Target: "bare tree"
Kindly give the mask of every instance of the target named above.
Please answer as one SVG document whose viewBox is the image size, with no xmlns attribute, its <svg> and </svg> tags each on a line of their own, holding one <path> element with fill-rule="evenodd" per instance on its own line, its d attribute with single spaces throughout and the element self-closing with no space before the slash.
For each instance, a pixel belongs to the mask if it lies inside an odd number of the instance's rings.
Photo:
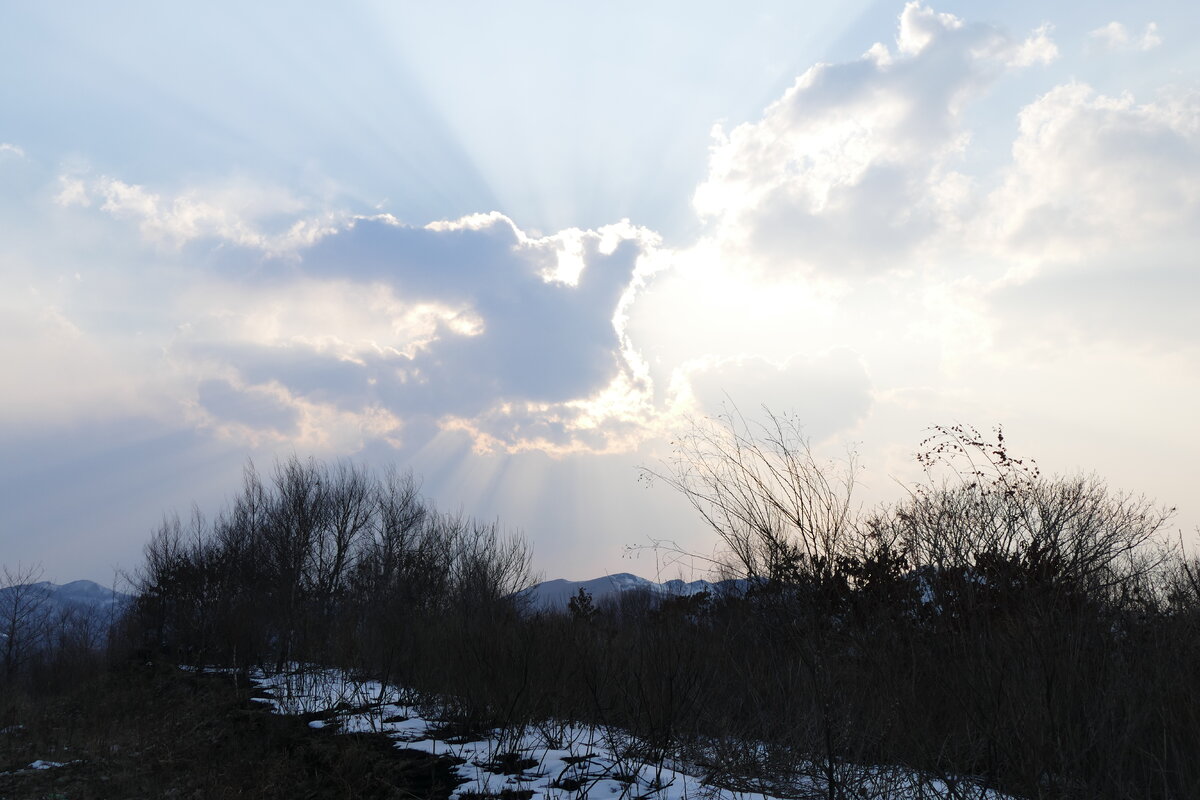
<svg viewBox="0 0 1200 800">
<path fill-rule="evenodd" d="M 38 565 L 18 565 L 14 569 L 7 566 L 0 568 L 0 629 L 3 676 L 6 682 L 12 682 L 27 661 L 44 641 L 46 635 L 50 609 L 48 588 L 40 581 L 44 570 Z"/>
<path fill-rule="evenodd" d="M 373 499 L 375 506 L 371 529 L 358 565 L 359 581 L 365 591 L 376 596 L 382 595 L 396 588 L 414 560 L 413 555 L 422 550 L 428 528 L 426 523 L 433 512 L 420 495 L 418 483 L 410 471 L 401 473 L 393 466 L 388 466 L 375 488 Z"/>
<path fill-rule="evenodd" d="M 728 547 L 733 568 L 745 578 L 770 580 L 791 578 L 799 571 L 829 572 L 856 526 L 856 510 L 852 502 L 856 468 L 853 452 L 842 463 L 818 459 L 796 418 L 766 411 L 765 423 L 751 423 L 734 408 L 708 420 L 694 421 L 689 431 L 673 442 L 675 451 L 663 470 L 643 468 L 643 478 L 658 479 L 683 494 Z"/>
<path fill-rule="evenodd" d="M 372 481 L 365 467 L 339 460 L 332 470 L 322 467 L 321 472 L 325 484 L 323 499 L 326 507 L 314 542 L 315 572 L 314 586 L 316 597 L 324 605 L 341 592 L 347 575 L 359 553 L 362 540 L 370 533 L 374 510 Z"/>
<path fill-rule="evenodd" d="M 1014 458 L 999 427 L 991 440 L 969 425 L 936 426 L 917 457 L 931 478 L 893 511 L 902 548 L 919 564 L 932 566 L 941 573 L 975 571 L 982 566 L 1007 564 L 1018 570 L 1023 580 L 1036 579 L 1067 583 L 1100 600 L 1146 578 L 1169 558 L 1169 544 L 1160 535 L 1174 512 L 1141 496 L 1112 491 L 1096 476 L 1043 477 L 1033 460 Z M 941 468 L 948 468 L 950 475 L 937 484 L 933 478 Z"/>
</svg>

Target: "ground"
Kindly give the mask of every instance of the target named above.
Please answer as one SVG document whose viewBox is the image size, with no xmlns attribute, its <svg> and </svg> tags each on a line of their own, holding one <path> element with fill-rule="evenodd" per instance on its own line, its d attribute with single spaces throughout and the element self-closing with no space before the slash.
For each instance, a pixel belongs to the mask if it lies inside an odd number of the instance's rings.
<svg viewBox="0 0 1200 800">
<path fill-rule="evenodd" d="M 136 665 L 100 674 L 50 696 L 0 695 L 0 798 L 166 798 L 392 798 L 445 800 L 457 784 L 450 759 L 399 748 L 385 736 L 374 734 L 339 735 L 310 727 L 303 717 L 273 714 L 266 705 L 252 700 L 253 688 L 228 676 L 189 673 L 164 666 Z M 29 769 L 38 761 L 64 764 L 46 769 Z"/>
</svg>

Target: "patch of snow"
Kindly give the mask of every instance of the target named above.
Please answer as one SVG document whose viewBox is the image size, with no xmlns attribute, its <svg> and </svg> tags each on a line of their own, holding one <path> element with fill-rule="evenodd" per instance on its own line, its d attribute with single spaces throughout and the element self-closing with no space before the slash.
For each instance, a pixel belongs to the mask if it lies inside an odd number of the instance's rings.
<svg viewBox="0 0 1200 800">
<path fill-rule="evenodd" d="M 40 771 L 72 765 L 78 763 L 78 759 L 66 762 L 60 762 L 38 759 L 31 763 L 25 768 L 13 771 L 5 772 L 0 772 L 0 776 L 14 775 L 18 775 L 32 771 Z"/>
<path fill-rule="evenodd" d="M 415 693 L 369 680 L 354 680 L 346 672 L 296 666 L 277 674 L 253 674 L 250 680 L 270 697 L 255 699 L 284 714 L 321 714 L 324 718 L 309 722 L 311 728 L 335 725 L 342 733 L 379 733 L 391 737 L 399 748 L 452 756 L 464 762 L 454 769 L 464 782 L 452 793 L 452 800 L 481 795 L 498 796 L 506 790 L 532 792 L 532 800 L 696 800 L 778 800 L 771 790 L 790 797 L 823 795 L 826 789 L 816 764 L 796 772 L 810 777 L 775 782 L 747 779 L 738 790 L 707 784 L 702 769 L 681 759 L 664 758 L 658 763 L 647 763 L 629 755 L 636 750 L 634 738 L 619 729 L 549 721 L 519 733 L 501 730 L 479 731 L 474 737 L 444 736 L 435 720 L 424 717 L 429 708 Z M 943 781 L 900 767 L 843 765 L 838 765 L 839 775 L 864 793 L 859 796 L 903 800 L 959 798 L 966 800 L 1008 800 L 1006 796 L 963 779 L 950 786 Z"/>
</svg>

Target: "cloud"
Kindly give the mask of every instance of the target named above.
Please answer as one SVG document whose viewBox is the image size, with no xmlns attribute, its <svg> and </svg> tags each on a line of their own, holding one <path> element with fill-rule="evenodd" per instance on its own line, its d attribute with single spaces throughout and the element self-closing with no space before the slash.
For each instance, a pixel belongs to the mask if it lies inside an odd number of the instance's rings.
<svg viewBox="0 0 1200 800">
<path fill-rule="evenodd" d="M 1014 48 L 1010 49 L 1006 62 L 1009 66 L 1018 67 L 1025 67 L 1037 64 L 1050 64 L 1060 56 L 1057 46 L 1050 37 L 1053 26 L 1048 23 L 1043 23 L 1029 37 Z"/>
<path fill-rule="evenodd" d="M 297 410 L 266 388 L 240 389 L 228 381 L 216 379 L 201 381 L 197 389 L 200 406 L 215 417 L 244 425 L 252 429 L 267 429 L 286 434 L 295 430 L 298 417 Z"/>
<path fill-rule="evenodd" d="M 244 446 L 300 449 L 316 453 L 335 453 L 358 452 L 373 442 L 381 442 L 397 448 L 404 446 L 405 421 L 385 408 L 375 404 L 349 410 L 290 389 L 278 381 L 251 384 L 236 377 L 232 380 L 208 379 L 200 381 L 196 388 L 196 402 L 189 405 L 188 421 L 192 426 L 210 431 L 218 439 Z"/>
<path fill-rule="evenodd" d="M 0 158 L 9 157 L 13 157 L 21 159 L 25 159 L 25 151 L 19 146 L 10 143 L 0 142 Z"/>
<path fill-rule="evenodd" d="M 1158 32 L 1158 25 L 1154 22 L 1147 23 L 1141 35 L 1137 36 L 1131 33 L 1121 22 L 1113 21 L 1089 33 L 1089 38 L 1099 46 L 1111 52 L 1132 51 L 1146 51 L 1156 48 L 1162 43 L 1162 39 Z"/>
<path fill-rule="evenodd" d="M 874 413 L 879 397 L 943 389 L 1020 323 L 1024 291 L 1059 297 L 1079 313 L 1058 315 L 1084 331 L 1126 282 L 1160 269 L 1162 286 L 1181 273 L 1176 244 L 1196 229 L 1196 101 L 1182 93 L 1149 103 L 1100 95 L 1079 83 L 1054 88 L 1022 109 L 1010 164 L 974 175 L 967 109 L 1007 72 L 1053 61 L 1059 55 L 1046 23 L 1022 37 L 909 2 L 899 16 L 894 43 L 873 45 L 860 60 L 809 68 L 757 121 L 715 132 L 708 173 L 693 197 L 704 227 L 699 241 L 672 251 L 653 233 L 628 222 L 535 236 L 498 211 L 409 226 L 386 214 L 361 215 L 285 191 L 236 179 L 173 191 L 86 172 L 61 175 L 58 203 L 129 222 L 186 280 L 158 287 L 173 324 L 161 341 L 162 357 L 191 420 L 221 435 L 349 448 L 380 438 L 414 447 L 440 431 L 467 437 L 479 451 L 625 452 L 673 425 L 682 411 L 712 408 L 728 392 L 742 406 L 799 407 L 823 436 L 853 428 Z M 1087 278 L 1097 254 L 1151 253 L 1139 271 L 1113 261 L 1096 283 L 1089 311 L 1071 301 L 1070 282 Z"/>
<path fill-rule="evenodd" d="M 938 13 L 912 2 L 901 13 L 895 53 L 878 43 L 856 62 L 812 66 L 757 122 L 741 124 L 728 133 L 716 127 L 707 177 L 693 196 L 697 212 L 712 225 L 721 241 L 761 271 L 838 275 L 873 274 L 899 266 L 906 255 L 943 230 L 956 228 L 969 179 L 954 169 L 969 141 L 960 121 L 964 107 L 1007 69 L 1052 60 L 1057 53 L 1045 24 L 1022 42 L 991 25 L 969 25 L 952 15 Z"/>
<path fill-rule="evenodd" d="M 335 275 L 305 276 L 292 266 L 285 272 L 258 271 L 239 275 L 230 271 L 221 279 L 213 278 L 186 291 L 179 301 L 181 311 L 192 310 L 178 336 L 179 344 L 197 350 L 237 340 L 243 346 L 281 354 L 285 360 L 289 350 L 310 350 L 338 361 L 361 364 L 364 359 L 387 354 L 413 357 L 443 330 L 460 335 L 475 335 L 483 324 L 465 302 L 451 304 L 402 298 L 385 280 L 353 280 Z"/>
<path fill-rule="evenodd" d="M 268 436 L 304 429 L 314 414 L 361 415 L 397 438 L 402 430 L 430 430 L 429 420 L 448 429 L 473 431 L 479 447 L 521 450 L 535 445 L 551 451 L 611 449 L 613 438 L 628 435 L 637 400 L 616 400 L 644 390 L 619 327 L 619 312 L 635 282 L 641 257 L 658 245 L 657 236 L 624 222 L 589 231 L 572 229 L 544 237 L 530 237 L 502 214 L 484 214 L 420 227 L 406 226 L 387 216 L 355 218 L 283 262 L 265 263 L 238 277 L 235 269 L 221 268 L 224 280 L 204 283 L 178 300 L 181 322 L 167 351 L 173 366 L 201 383 L 199 411 L 207 425 L 259 428 Z"/>
<path fill-rule="evenodd" d="M 87 208 L 91 206 L 92 200 L 87 185 L 82 179 L 66 175 L 60 175 L 58 181 L 60 190 L 55 197 L 55 201 L 64 208 L 77 207 Z"/>
<path fill-rule="evenodd" d="M 488 226 L 410 228 L 385 219 L 358 220 L 351 229 L 327 239 L 304 255 L 304 269 L 314 275 L 333 274 L 388 282 L 397 294 L 415 300 L 468 306 L 479 321 L 480 331 L 460 332 L 448 330 L 406 362 L 393 362 L 404 374 L 389 383 L 398 394 L 419 394 L 416 386 L 436 386 L 451 409 L 470 409 L 492 398 L 556 402 L 579 398 L 602 389 L 619 371 L 620 340 L 612 321 L 621 298 L 630 284 L 644 245 L 632 229 L 607 246 L 605 232 L 590 232 L 570 255 L 584 259 L 585 266 L 575 284 L 546 277 L 568 243 L 561 238 L 528 239 L 507 218 L 497 217 Z"/>
<path fill-rule="evenodd" d="M 1067 262 L 1178 238 L 1194 239 L 1200 212 L 1200 93 L 1165 94 L 1156 102 L 1138 104 L 1132 96 L 1111 97 L 1099 94 L 1085 84 L 1073 83 L 1054 88 L 1024 108 L 1019 115 L 1019 134 L 1012 147 L 1013 158 L 1000 186 L 990 198 L 984 222 L 993 227 L 989 234 L 1010 257 Z"/>
<path fill-rule="evenodd" d="M 413 227 L 388 216 L 315 211 L 320 203 L 234 178 L 175 191 L 76 172 L 57 175 L 57 204 L 72 211 L 81 228 L 108 237 L 113 229 L 81 224 L 98 216 L 136 225 L 143 264 L 136 243 L 121 266 L 98 277 L 85 304 L 78 292 L 68 291 L 68 318 L 79 322 L 81 309 L 134 305 L 154 309 L 153 319 L 139 319 L 141 343 L 158 351 L 122 377 L 133 395 L 154 383 L 158 401 L 169 396 L 194 424 L 222 437 L 347 451 L 374 437 L 414 444 L 440 429 L 475 432 L 477 447 L 516 451 L 541 448 L 554 453 L 630 447 L 653 420 L 642 399 L 649 387 L 636 353 L 623 331 L 625 310 L 644 276 L 643 260 L 662 245 L 657 234 L 624 221 L 590 230 L 571 228 L 543 236 L 529 234 L 495 211 Z M 81 323 L 80 338 L 100 350 L 124 347 L 91 319 Z"/>
<path fill-rule="evenodd" d="M 1200 92 L 1162 92 L 1153 102 L 1139 103 L 1133 96 L 1107 97 L 1082 84 L 1069 84 L 1050 91 L 1023 109 L 1012 159 L 1001 185 L 989 199 L 979 243 L 1007 266 L 1007 275 L 995 284 L 987 301 L 1004 338 L 1036 348 L 1038 340 L 1056 342 L 1066 350 L 1121 348 L 1147 352 L 1200 351 L 1200 344 L 1190 323 L 1200 281 L 1193 254 L 1200 248 Z"/>
<path fill-rule="evenodd" d="M 995 127 L 978 147 L 968 126 L 980 116 L 966 111 L 1005 73 L 1057 57 L 1048 24 L 1021 38 L 911 4 L 902 13 L 895 45 L 875 45 L 860 60 L 811 68 L 757 121 L 716 133 L 707 176 L 693 199 L 708 225 L 700 242 L 670 253 L 671 268 L 651 277 L 633 304 L 629 330 L 652 373 L 661 409 L 712 408 L 729 392 L 741 408 L 765 401 L 775 410 L 795 407 L 820 430 L 883 440 L 946 419 L 1025 421 L 1051 442 L 1069 427 L 1084 438 L 1127 416 L 1129 399 L 1157 391 L 1153 380 L 1133 388 L 1104 366 L 1141 364 L 1139 377 L 1160 369 L 1196 374 L 1200 342 L 1191 323 L 1200 277 L 1193 255 L 1200 247 L 1200 93 L 1176 88 L 1141 97 L 1103 94 L 1078 81 L 1019 98 L 1006 90 L 981 117 Z M 854 353 L 841 372 L 816 369 L 824 353 Z M 995 132 L 1016 122 L 1010 148 L 995 148 Z M 882 459 L 890 468 L 908 458 L 907 449 Z M 1081 387 L 1102 387 L 1100 397 Z"/>
<path fill-rule="evenodd" d="M 1113 339 L 1098 328 L 1107 314 L 1124 347 L 1154 342 L 1174 348 L 1193 338 L 1167 319 L 1155 320 L 1151 309 L 1184 320 L 1194 253 L 1200 240 L 1200 93 L 1165 89 L 1148 102 L 1129 95 L 1107 96 L 1078 81 L 1057 86 L 1015 110 L 1018 124 L 1009 162 L 993 166 L 977 159 L 963 109 L 982 95 L 1004 72 L 1056 58 L 1049 23 L 1022 39 L 911 3 L 902 12 L 893 48 L 877 43 L 861 60 L 811 68 L 757 121 L 717 134 L 708 176 L 695 195 L 697 209 L 711 222 L 706 240 L 675 255 L 674 263 L 690 280 L 656 280 L 635 321 L 661 380 L 673 367 L 706 355 L 739 356 L 708 333 L 719 329 L 727 340 L 741 334 L 742 354 L 767 354 L 776 365 L 797 353 L 847 346 L 861 353 L 875 375 L 893 372 L 886 364 L 903 362 L 932 380 L 930 363 L 944 374 L 971 367 L 984 349 L 1029 344 L 1017 330 L 1041 331 L 1051 318 L 1073 342 Z M 688 304 L 655 298 L 668 288 L 704 310 L 693 323 L 671 308 Z M 644 333 L 662 315 L 671 315 L 679 335 Z M 772 293 L 793 303 L 792 321 L 782 324 Z M 940 356 L 920 364 L 900 342 Z M 710 297 L 687 286 L 705 280 L 718 282 Z M 867 339 L 885 321 L 893 326 L 878 342 Z M 1027 311 L 1055 303 L 1037 322 Z M 738 266 L 724 270 L 705 266 L 714 261 Z"/>
<path fill-rule="evenodd" d="M 316 210 L 312 201 L 300 198 L 283 189 L 239 179 L 204 187 L 196 187 L 174 194 L 164 194 L 108 176 L 93 177 L 65 173 L 59 177 L 60 190 L 55 199 L 63 207 L 90 207 L 93 203 L 115 218 L 135 222 L 144 238 L 159 245 L 175 248 L 196 240 L 214 240 L 260 251 L 271 256 L 291 254 L 339 228 L 347 215 Z"/>
</svg>

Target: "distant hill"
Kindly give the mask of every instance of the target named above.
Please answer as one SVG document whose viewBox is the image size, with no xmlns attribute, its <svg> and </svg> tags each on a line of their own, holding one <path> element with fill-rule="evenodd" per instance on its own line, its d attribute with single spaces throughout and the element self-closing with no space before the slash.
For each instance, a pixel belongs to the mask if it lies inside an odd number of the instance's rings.
<svg viewBox="0 0 1200 800">
<path fill-rule="evenodd" d="M 59 611 L 72 611 L 99 618 L 106 618 L 125 607 L 132 600 L 132 596 L 106 587 L 89 580 L 78 580 L 61 585 L 46 581 L 25 585 L 21 587 L 7 587 L 0 590 L 0 615 L 7 605 L 10 597 L 22 588 L 32 589 L 44 598 L 46 611 L 52 614 Z"/>
<path fill-rule="evenodd" d="M 705 591 L 721 593 L 735 589 L 742 582 L 729 580 L 716 582 L 701 580 L 686 582 L 680 579 L 656 582 L 628 573 L 616 573 L 585 581 L 575 581 L 556 579 L 537 584 L 522 593 L 535 610 L 565 610 L 571 597 L 576 596 L 581 588 L 585 590 L 597 604 L 616 598 L 625 592 L 643 590 L 662 597 L 675 596 L 689 596 Z"/>
</svg>

